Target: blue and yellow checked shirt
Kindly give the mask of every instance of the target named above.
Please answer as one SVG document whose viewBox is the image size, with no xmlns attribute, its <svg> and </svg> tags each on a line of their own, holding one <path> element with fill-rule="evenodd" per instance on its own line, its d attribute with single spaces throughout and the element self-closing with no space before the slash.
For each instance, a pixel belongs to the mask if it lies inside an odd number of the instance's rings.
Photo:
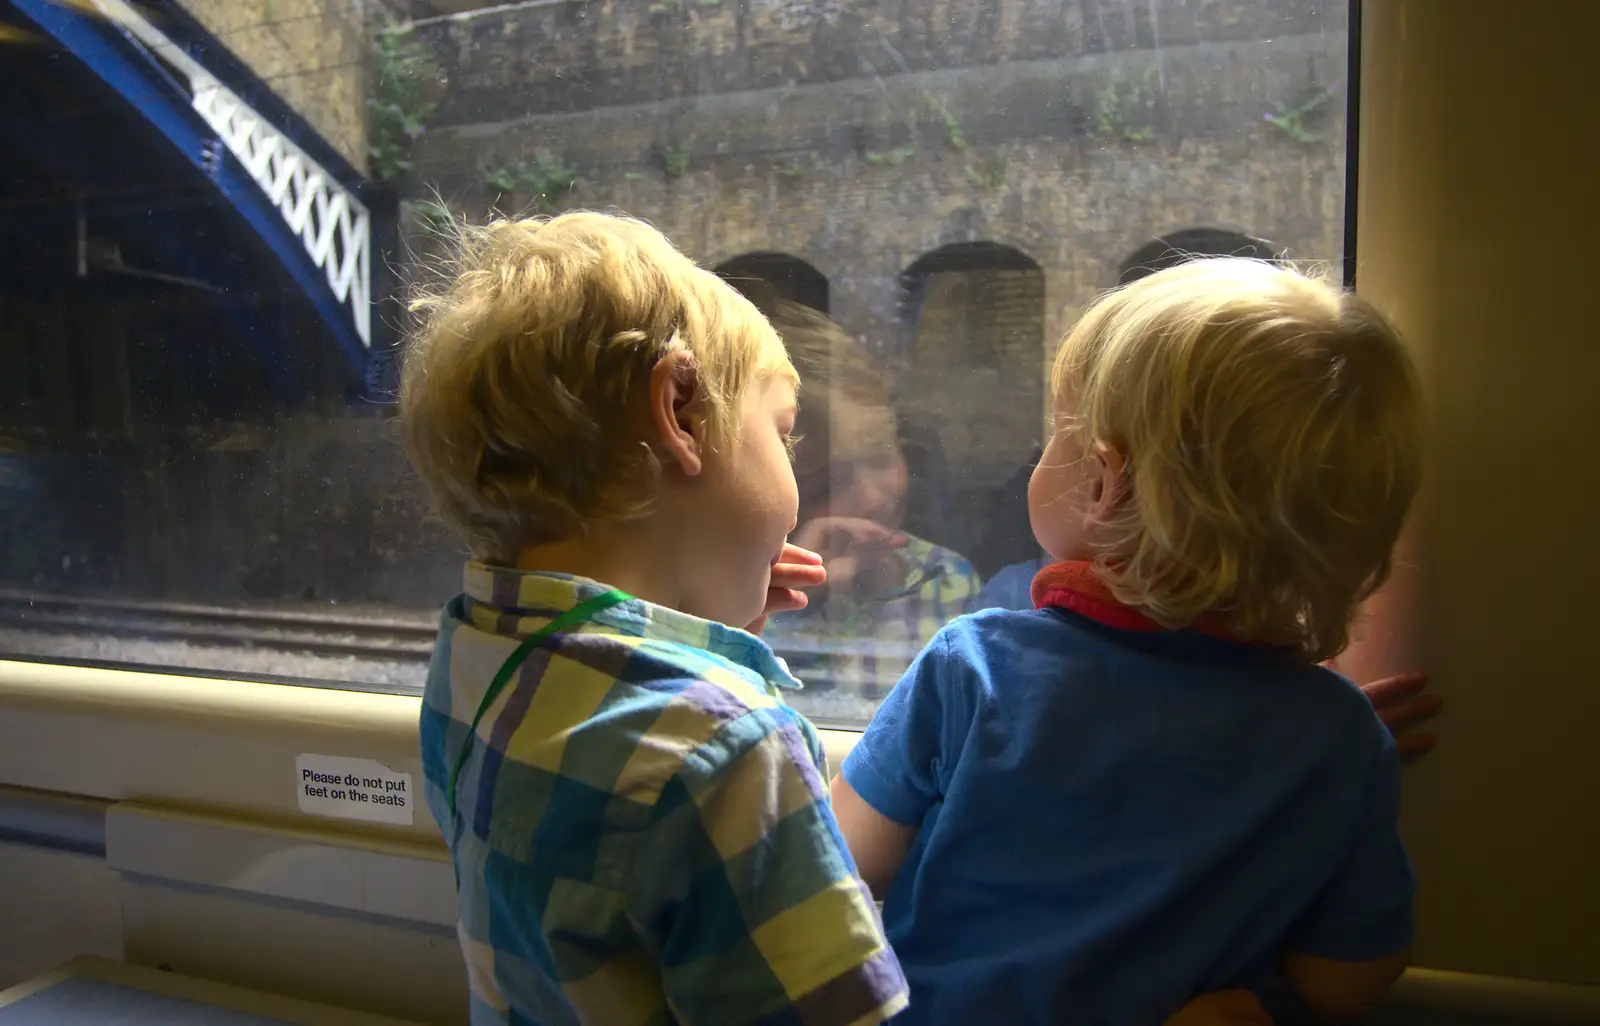
<svg viewBox="0 0 1600 1026">
<path fill-rule="evenodd" d="M 882 1022 L 906 1006 L 906 984 L 827 805 L 824 756 L 813 726 L 781 700 L 780 689 L 799 686 L 779 659 L 755 636 L 636 599 L 614 607 L 535 649 L 484 716 L 459 777 L 453 821 L 444 789 L 487 685 L 520 639 L 606 587 L 583 579 L 470 565 L 464 594 L 446 606 L 425 692 L 420 729 L 428 802 L 454 854 L 459 890 L 459 935 L 469 973 L 473 1023 L 617 1026 L 681 1024 L 831 1026 Z"/>
</svg>

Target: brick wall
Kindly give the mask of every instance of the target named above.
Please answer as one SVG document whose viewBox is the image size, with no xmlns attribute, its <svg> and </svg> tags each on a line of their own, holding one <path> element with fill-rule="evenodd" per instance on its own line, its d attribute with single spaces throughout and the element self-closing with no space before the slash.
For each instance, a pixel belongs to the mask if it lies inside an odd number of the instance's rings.
<svg viewBox="0 0 1600 1026">
<path fill-rule="evenodd" d="M 359 171 L 367 168 L 365 68 L 368 26 L 363 4 L 349 0 L 179 0 L 185 9 L 308 122 Z"/>
<path fill-rule="evenodd" d="M 434 25 L 428 29 L 451 71 L 452 95 L 441 113 L 440 124 L 480 124 L 522 117 L 871 78 L 888 79 L 906 73 L 1199 44 L 1271 39 L 1343 30 L 1344 4 L 1297 0 L 879 0 L 574 0 L 494 16 Z"/>
<path fill-rule="evenodd" d="M 1179 45 L 1100 52 L 1155 39 L 1146 2 L 958 4 L 934 0 L 850 7 L 878 30 L 912 71 L 879 70 L 862 35 L 836 39 L 827 23 L 768 38 L 762 0 L 671 8 L 673 30 L 698 40 L 709 55 L 700 63 L 650 50 L 664 42 L 628 20 L 668 17 L 626 0 L 569 9 L 557 5 L 440 33 L 466 69 L 451 79 L 445 119 L 422 140 L 413 190 L 436 188 L 468 213 L 482 213 L 494 197 L 483 187 L 483 169 L 555 157 L 580 175 L 565 204 L 620 208 L 654 221 L 692 255 L 711 265 L 749 251 L 778 251 L 802 258 L 829 278 L 830 314 L 894 365 L 905 365 L 896 323 L 900 275 L 921 256 L 951 243 L 988 241 L 1016 248 L 1045 273 L 1044 328 L 1034 366 L 1045 366 L 1052 345 L 1095 291 L 1114 283 L 1118 264 L 1144 241 L 1173 230 L 1207 224 L 1271 238 L 1299 257 L 1331 259 L 1341 252 L 1344 146 L 1338 94 L 1315 140 L 1298 142 L 1266 122 L 1263 115 L 1337 83 L 1344 73 L 1343 4 L 1156 3 L 1161 40 L 1188 39 Z M 806 74 L 780 86 L 762 85 L 753 68 L 803 64 Z M 1056 56 L 1032 56 L 1047 31 L 1027 19 L 1053 10 Z M 663 64 L 654 85 L 628 82 L 629 67 Z M 990 8 L 997 23 L 981 32 L 960 27 Z M 517 110 L 480 102 L 478 90 L 493 90 Z M 957 69 L 916 70 L 936 60 L 971 60 Z M 515 89 L 503 77 L 521 67 Z"/>
</svg>

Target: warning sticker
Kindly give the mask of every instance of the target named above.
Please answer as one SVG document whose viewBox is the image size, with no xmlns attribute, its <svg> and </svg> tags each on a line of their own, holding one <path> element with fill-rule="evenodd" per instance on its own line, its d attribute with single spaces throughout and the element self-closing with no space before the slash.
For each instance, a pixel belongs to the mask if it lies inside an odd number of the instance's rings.
<svg viewBox="0 0 1600 1026">
<path fill-rule="evenodd" d="M 393 771 L 375 760 L 308 754 L 301 754 L 296 759 L 297 791 L 300 811 L 310 814 L 410 826 L 413 822 L 414 798 L 411 775 Z"/>
</svg>

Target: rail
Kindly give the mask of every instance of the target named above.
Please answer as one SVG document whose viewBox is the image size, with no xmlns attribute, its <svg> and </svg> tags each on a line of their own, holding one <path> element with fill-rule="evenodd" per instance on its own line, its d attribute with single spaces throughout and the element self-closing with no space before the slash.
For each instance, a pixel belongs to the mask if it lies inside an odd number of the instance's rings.
<svg viewBox="0 0 1600 1026">
<path fill-rule="evenodd" d="M 375 611 L 365 614 L 267 606 L 211 605 L 154 600 L 46 594 L 0 589 L 0 628 L 40 636 L 101 638 L 181 643 L 266 653 L 353 658 L 367 663 L 426 664 L 431 655 L 438 627 L 437 614 Z M 814 697 L 837 690 L 829 660 L 839 657 L 868 657 L 882 663 L 885 676 L 879 683 L 885 692 L 919 648 L 911 641 L 842 634 L 814 634 L 773 629 L 767 639 L 776 653 L 797 671 Z M 219 666 L 209 661 L 172 663 L 159 657 L 154 660 L 169 672 L 203 671 L 260 676 L 249 665 Z M 861 715 L 870 716 L 870 704 L 866 711 L 807 709 L 817 722 L 858 728 Z M 353 676 L 339 675 L 334 686 L 393 685 L 408 690 L 421 682 L 360 677 L 371 670 L 355 669 Z M 322 679 L 322 672 L 268 667 L 268 677 Z M 31 659 L 52 654 L 30 649 L 10 653 L 13 657 Z M 144 660 L 113 657 L 109 665 L 133 663 L 152 669 Z"/>
<path fill-rule="evenodd" d="M 434 617 L 364 616 L 263 607 L 214 606 L 154 601 L 0 592 L 0 626 L 41 633 L 69 633 L 238 646 L 397 661 L 428 661 L 438 626 Z"/>
</svg>

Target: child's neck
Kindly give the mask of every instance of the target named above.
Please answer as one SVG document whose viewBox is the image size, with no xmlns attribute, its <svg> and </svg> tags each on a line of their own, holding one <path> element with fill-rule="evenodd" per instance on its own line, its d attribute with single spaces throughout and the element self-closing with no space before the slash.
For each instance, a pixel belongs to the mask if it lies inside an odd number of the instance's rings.
<svg viewBox="0 0 1600 1026">
<path fill-rule="evenodd" d="M 664 550 L 643 525 L 631 525 L 630 530 L 592 529 L 584 536 L 523 548 L 515 562 L 515 569 L 556 573 L 588 578 L 621 590 L 636 598 L 671 608 L 682 608 L 683 594 L 673 567 L 663 557 Z"/>
</svg>

